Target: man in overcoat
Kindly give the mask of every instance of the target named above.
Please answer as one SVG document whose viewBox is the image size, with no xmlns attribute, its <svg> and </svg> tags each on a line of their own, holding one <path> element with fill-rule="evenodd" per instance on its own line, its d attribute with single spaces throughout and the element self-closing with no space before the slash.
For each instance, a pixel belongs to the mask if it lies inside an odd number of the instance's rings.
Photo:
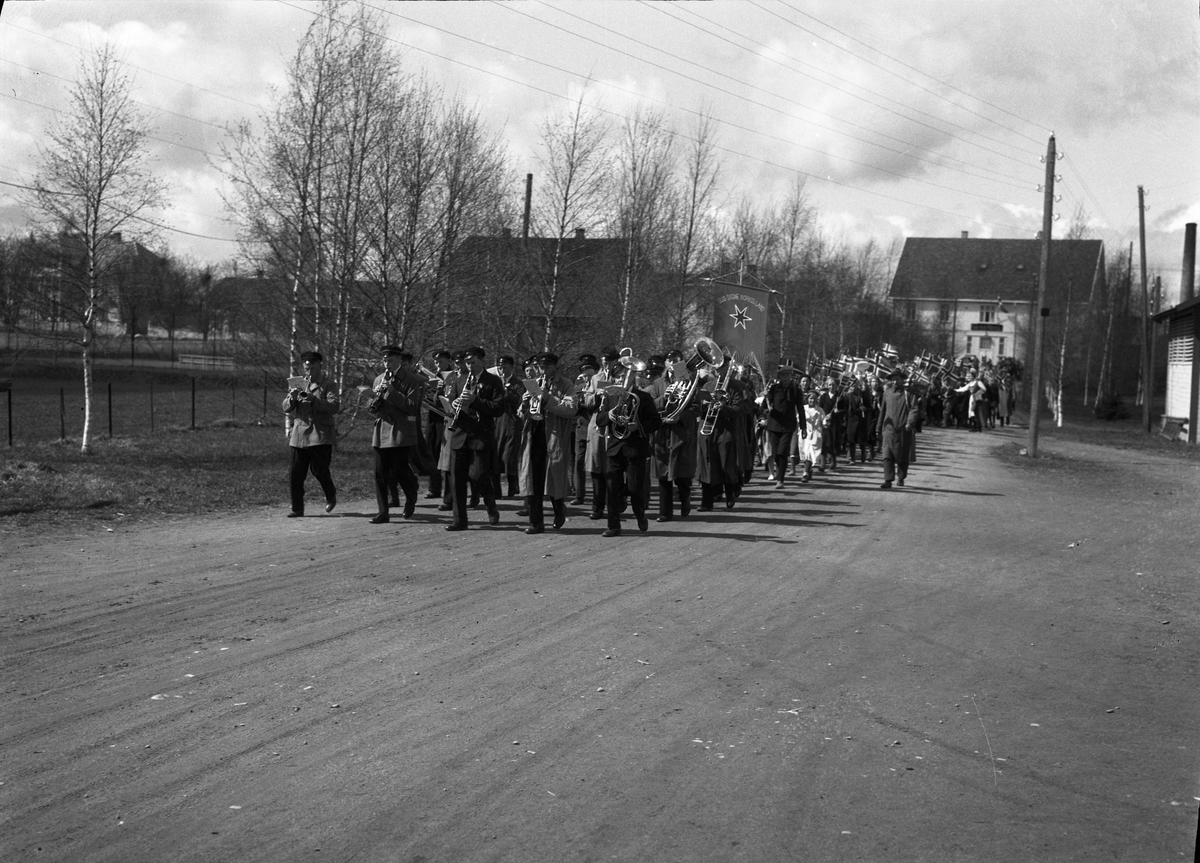
<svg viewBox="0 0 1200 863">
<path fill-rule="evenodd" d="M 325 512 L 331 512 L 336 504 L 336 490 L 330 471 L 332 449 L 336 439 L 336 427 L 335 416 L 340 409 L 340 398 L 332 380 L 323 374 L 323 355 L 313 350 L 301 354 L 305 375 L 299 386 L 290 389 L 282 404 L 286 415 L 286 429 L 291 452 L 290 487 L 291 509 L 287 517 L 304 517 L 304 484 L 309 471 L 320 485 L 326 498 Z"/>
</svg>

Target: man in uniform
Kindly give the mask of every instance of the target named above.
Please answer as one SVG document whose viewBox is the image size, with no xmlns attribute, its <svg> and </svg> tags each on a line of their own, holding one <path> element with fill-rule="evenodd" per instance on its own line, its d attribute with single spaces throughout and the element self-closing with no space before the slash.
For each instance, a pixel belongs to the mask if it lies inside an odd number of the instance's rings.
<svg viewBox="0 0 1200 863">
<path fill-rule="evenodd" d="M 891 489 L 894 478 L 900 486 L 904 485 L 908 470 L 910 446 L 916 415 L 916 408 L 905 389 L 905 373 L 898 369 L 889 373 L 888 382 L 879 406 L 878 435 L 881 441 L 884 466 L 884 481 L 880 488 Z"/>
<path fill-rule="evenodd" d="M 387 345 L 382 350 L 387 368 L 375 379 L 373 387 L 375 395 L 367 409 L 376 418 L 372 435 L 372 445 L 374 456 L 374 476 L 377 495 L 377 514 L 369 520 L 373 524 L 389 523 L 389 487 L 397 482 L 405 495 L 403 517 L 408 520 L 413 513 L 420 484 L 413 470 L 410 458 L 420 433 L 419 418 L 425 381 L 405 367 L 412 361 L 412 354 L 395 345 Z"/>
<path fill-rule="evenodd" d="M 571 505 L 581 505 L 585 503 L 586 485 L 588 480 L 587 459 L 588 433 L 589 417 L 594 411 L 594 404 L 590 411 L 583 403 L 582 395 L 590 386 L 592 380 L 599 368 L 599 362 L 594 354 L 584 353 L 578 357 L 579 371 L 576 379 L 577 405 L 577 415 L 575 420 L 573 444 L 574 450 L 573 472 L 572 476 L 574 495 Z"/>
<path fill-rule="evenodd" d="M 493 465 L 496 497 L 500 498 L 506 495 L 503 485 L 507 481 L 507 498 L 518 497 L 518 479 L 521 444 L 520 435 L 520 422 L 517 415 L 522 398 L 526 391 L 522 381 L 515 375 L 515 359 L 511 356 L 501 356 L 498 363 L 499 375 L 504 386 L 504 412 L 496 419 L 495 426 L 497 457 Z"/>
<path fill-rule="evenodd" d="M 497 376 L 486 370 L 484 360 L 487 354 L 482 347 L 475 346 L 463 351 L 466 377 L 459 377 L 453 384 L 452 393 L 455 412 L 447 425 L 447 447 L 451 453 L 450 466 L 454 520 L 444 528 L 449 531 L 467 530 L 467 499 L 469 482 L 473 482 L 484 501 L 491 526 L 499 523 L 499 511 L 496 504 L 490 459 L 494 456 L 494 420 L 503 410 L 503 384 Z"/>
<path fill-rule="evenodd" d="M 661 426 L 661 418 L 650 394 L 634 385 L 624 396 L 601 395 L 596 415 L 596 422 L 600 431 L 606 434 L 606 488 L 608 516 L 607 529 L 602 533 L 607 538 L 621 535 L 621 515 L 625 507 L 626 493 L 640 531 L 645 532 L 649 527 L 645 509 L 646 501 L 641 491 L 648 486 L 648 464 L 650 452 L 650 437 Z M 628 423 L 614 423 L 615 418 L 628 416 Z"/>
<path fill-rule="evenodd" d="M 542 394 L 534 396 L 527 390 L 520 404 L 519 416 L 524 420 L 526 431 L 520 455 L 520 489 L 525 501 L 530 523 L 526 534 L 537 534 L 544 532 L 544 498 L 550 496 L 553 512 L 553 528 L 557 530 L 566 522 L 565 498 L 570 467 L 569 450 L 571 427 L 576 415 L 575 386 L 570 380 L 558 373 L 558 356 L 549 351 L 533 356 L 534 373 Z"/>
<path fill-rule="evenodd" d="M 441 498 L 443 494 L 444 482 L 446 478 L 444 470 L 438 468 L 444 440 L 445 420 L 441 415 L 433 411 L 428 411 L 426 427 L 426 441 L 432 464 L 429 474 L 429 490 L 425 497 L 433 499 Z M 446 378 L 454 368 L 452 356 L 448 350 L 442 349 L 433 354 L 436 370 L 444 385 Z M 444 394 L 442 387 L 438 386 L 432 393 L 433 401 L 437 402 L 439 396 Z"/>
<path fill-rule="evenodd" d="M 323 374 L 323 357 L 318 351 L 308 351 L 301 356 L 305 372 L 303 383 L 289 391 L 283 402 L 283 408 L 287 416 L 286 427 L 291 453 L 290 486 L 291 509 L 287 517 L 304 517 L 304 484 L 309 471 L 320 484 L 326 499 L 325 512 L 331 512 L 336 504 L 336 490 L 330 471 L 332 450 L 336 437 L 335 416 L 340 409 L 340 399 L 332 381 Z"/>
</svg>

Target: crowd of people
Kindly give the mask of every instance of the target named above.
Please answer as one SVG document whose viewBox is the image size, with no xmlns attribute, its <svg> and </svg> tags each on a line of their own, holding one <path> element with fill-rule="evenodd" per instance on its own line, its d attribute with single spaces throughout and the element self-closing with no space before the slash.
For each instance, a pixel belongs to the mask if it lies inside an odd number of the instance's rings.
<svg viewBox="0 0 1200 863">
<path fill-rule="evenodd" d="M 763 468 L 777 490 L 838 467 L 839 457 L 853 463 L 882 460 L 884 490 L 905 483 L 917 433 L 925 421 L 980 430 L 1009 421 L 1013 399 L 1011 379 L 972 370 L 964 382 L 947 376 L 909 388 L 907 371 L 899 364 L 820 377 L 783 359 L 769 382 L 755 366 L 736 363 L 709 340 L 700 340 L 691 359 L 676 350 L 642 360 L 611 347 L 578 356 L 567 375 L 554 352 L 536 353 L 520 370 L 508 355 L 489 368 L 484 348 L 435 352 L 429 369 L 398 345 L 382 348 L 383 371 L 374 379 L 368 410 L 374 420 L 372 439 L 377 510 L 370 523 L 388 523 L 397 508 L 405 519 L 413 517 L 423 476 L 428 476 L 426 498 L 439 500 L 438 510 L 448 514 L 447 531 L 467 530 L 470 512 L 482 503 L 490 526 L 501 521 L 497 500 L 520 498 L 526 534 L 544 533 L 548 500 L 551 530 L 564 526 L 568 506 L 590 506 L 589 518 L 604 522 L 603 536 L 620 536 L 627 510 L 639 531 L 647 531 L 656 494 L 658 523 L 721 507 L 733 509 L 756 468 Z M 316 352 L 304 353 L 304 377 L 292 378 L 284 404 L 292 453 L 290 518 L 305 515 L 304 484 L 310 472 L 324 492 L 326 513 L 337 505 L 330 465 L 341 401 Z"/>
</svg>

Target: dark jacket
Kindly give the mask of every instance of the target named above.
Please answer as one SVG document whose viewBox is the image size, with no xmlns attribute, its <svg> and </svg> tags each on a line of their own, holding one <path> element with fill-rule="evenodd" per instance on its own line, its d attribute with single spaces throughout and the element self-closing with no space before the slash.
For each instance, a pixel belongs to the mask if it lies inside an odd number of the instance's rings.
<svg viewBox="0 0 1200 863">
<path fill-rule="evenodd" d="M 494 421 L 504 410 L 504 385 L 497 376 L 485 370 L 481 372 L 476 383 L 476 397 L 460 415 L 460 428 L 451 430 L 448 423 L 447 432 L 450 450 L 456 450 L 468 445 L 472 449 L 491 449 L 495 447 Z M 463 392 L 470 376 L 462 375 L 451 386 L 451 403 Z"/>
<path fill-rule="evenodd" d="M 637 457 L 648 457 L 651 452 L 651 437 L 661 426 L 661 418 L 651 395 L 644 390 L 634 387 L 630 393 L 630 398 L 637 397 L 636 422 L 627 437 L 621 439 L 609 432 L 606 453 L 611 456 L 623 452 L 628 456 Z M 601 397 L 599 408 L 596 414 L 597 427 L 603 430 L 611 428 L 610 410 L 615 400 L 606 394 Z"/>
</svg>

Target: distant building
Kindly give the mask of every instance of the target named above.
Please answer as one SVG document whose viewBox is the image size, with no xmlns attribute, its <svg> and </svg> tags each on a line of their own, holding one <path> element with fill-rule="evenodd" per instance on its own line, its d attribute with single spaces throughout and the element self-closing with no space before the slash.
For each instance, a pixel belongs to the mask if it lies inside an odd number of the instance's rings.
<svg viewBox="0 0 1200 863">
<path fill-rule="evenodd" d="M 956 357 L 969 354 L 996 362 L 1005 357 L 1025 358 L 1029 345 L 1030 323 L 1037 294 L 1042 242 L 1037 239 L 971 239 L 964 230 L 960 238 L 907 238 L 889 292 L 894 312 L 900 319 L 920 323 L 930 332 L 941 335 L 940 352 Z M 1069 295 L 1071 304 L 1088 302 L 1096 291 L 1104 292 L 1106 267 L 1103 243 L 1099 240 L 1054 240 L 1051 244 L 1050 277 L 1047 292 L 1047 307 L 1060 309 Z"/>
</svg>

